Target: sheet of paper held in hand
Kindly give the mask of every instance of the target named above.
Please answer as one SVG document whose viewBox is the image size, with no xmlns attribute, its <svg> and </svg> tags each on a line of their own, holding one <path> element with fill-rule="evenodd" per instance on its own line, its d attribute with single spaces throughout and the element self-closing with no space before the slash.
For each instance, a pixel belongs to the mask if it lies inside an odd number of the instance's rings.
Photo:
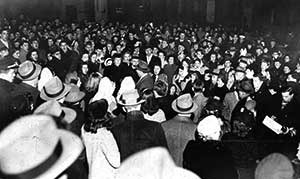
<svg viewBox="0 0 300 179">
<path fill-rule="evenodd" d="M 271 118 L 267 116 L 266 116 L 263 121 L 263 124 L 273 131 L 277 134 L 279 134 L 283 131 L 280 130 L 282 129 L 282 125 L 281 125 L 275 121 Z"/>
</svg>

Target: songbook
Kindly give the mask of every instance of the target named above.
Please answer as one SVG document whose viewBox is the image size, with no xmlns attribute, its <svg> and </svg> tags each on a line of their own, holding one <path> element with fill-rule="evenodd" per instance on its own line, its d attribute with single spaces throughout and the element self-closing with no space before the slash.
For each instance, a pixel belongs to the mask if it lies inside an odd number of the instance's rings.
<svg viewBox="0 0 300 179">
<path fill-rule="evenodd" d="M 273 131 L 277 134 L 283 133 L 282 132 L 282 125 L 277 122 L 271 118 L 267 116 L 266 116 L 263 121 L 263 124 Z"/>
</svg>

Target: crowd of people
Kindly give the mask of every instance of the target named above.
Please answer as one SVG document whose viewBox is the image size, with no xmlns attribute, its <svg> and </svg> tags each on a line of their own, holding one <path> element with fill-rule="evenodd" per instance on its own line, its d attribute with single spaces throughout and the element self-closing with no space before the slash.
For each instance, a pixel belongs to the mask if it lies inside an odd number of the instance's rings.
<svg viewBox="0 0 300 179">
<path fill-rule="evenodd" d="M 250 31 L 218 25 L 201 26 L 181 23 L 157 25 L 151 22 L 138 24 L 82 22 L 83 23 L 64 23 L 58 19 L 53 21 L 29 20 L 22 15 L 17 19 L 6 19 L 1 23 L 0 46 L 0 178 L 63 178 L 108 178 L 168 178 L 239 179 L 296 178 L 299 174 L 300 154 L 296 155 L 300 136 L 300 65 L 295 36 L 291 31 L 284 39 L 269 31 Z"/>
</svg>

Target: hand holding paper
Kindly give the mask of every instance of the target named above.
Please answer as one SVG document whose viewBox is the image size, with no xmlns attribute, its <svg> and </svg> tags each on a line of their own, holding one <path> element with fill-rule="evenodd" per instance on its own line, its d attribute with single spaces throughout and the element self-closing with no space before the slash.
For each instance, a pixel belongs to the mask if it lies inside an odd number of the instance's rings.
<svg viewBox="0 0 300 179">
<path fill-rule="evenodd" d="M 263 121 L 263 124 L 273 131 L 277 134 L 281 134 L 282 132 L 282 125 L 281 125 L 271 118 L 267 116 L 266 116 Z"/>
</svg>

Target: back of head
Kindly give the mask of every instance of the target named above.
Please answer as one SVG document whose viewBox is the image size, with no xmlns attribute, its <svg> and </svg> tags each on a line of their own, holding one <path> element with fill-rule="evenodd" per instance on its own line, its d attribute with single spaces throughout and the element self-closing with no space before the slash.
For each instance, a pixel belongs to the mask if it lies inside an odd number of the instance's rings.
<svg viewBox="0 0 300 179">
<path fill-rule="evenodd" d="M 156 81 L 154 85 L 154 89 L 153 89 L 158 95 L 163 97 L 167 95 L 168 93 L 168 84 L 165 82 L 161 80 L 157 80 L 159 81 Z"/>
<path fill-rule="evenodd" d="M 152 115 L 156 113 L 158 111 L 159 107 L 157 100 L 154 95 L 154 92 L 152 90 L 148 89 L 144 91 L 143 92 L 142 99 L 146 100 L 145 101 L 142 105 L 141 108 L 143 112 L 147 114 Z"/>
<path fill-rule="evenodd" d="M 289 159 L 285 156 L 279 153 L 273 153 L 264 158 L 258 165 L 256 168 L 255 173 L 255 179 L 292 179 L 294 174 L 294 170 L 292 164 Z"/>
</svg>

